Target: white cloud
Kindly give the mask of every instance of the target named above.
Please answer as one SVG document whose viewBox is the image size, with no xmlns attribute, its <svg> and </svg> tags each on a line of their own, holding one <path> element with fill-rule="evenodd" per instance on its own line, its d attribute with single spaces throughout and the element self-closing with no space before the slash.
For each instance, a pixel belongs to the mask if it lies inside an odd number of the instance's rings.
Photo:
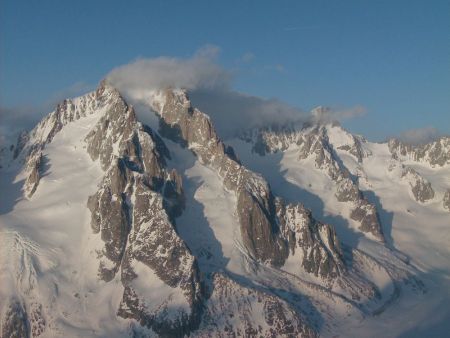
<svg viewBox="0 0 450 338">
<path fill-rule="evenodd" d="M 190 58 L 184 59 L 169 57 L 161 57 L 145 59 L 141 58 L 131 63 L 113 69 L 107 76 L 108 81 L 114 86 L 120 90 L 127 91 L 131 91 L 144 88 L 148 89 L 175 88 L 182 88 L 190 90 L 202 88 L 207 88 L 228 87 L 230 82 L 230 73 L 226 71 L 214 61 L 220 49 L 214 46 L 207 46 L 202 48 Z"/>
<path fill-rule="evenodd" d="M 336 121 L 342 121 L 347 119 L 351 119 L 363 116 L 366 114 L 366 109 L 359 105 L 353 107 L 341 109 L 334 109 L 327 107 L 323 107 L 321 106 L 314 109 L 312 113 L 312 118 L 313 122 L 318 123 L 328 123 Z"/>
<path fill-rule="evenodd" d="M 242 130 L 276 124 L 281 125 L 288 123 L 296 123 L 308 120 L 309 114 L 302 111 L 301 109 L 293 107 L 276 99 L 266 99 L 237 92 L 227 88 L 221 89 L 195 90 L 190 92 L 190 97 L 194 106 L 211 116 L 217 130 L 222 137 L 227 138 Z"/>
<path fill-rule="evenodd" d="M 113 69 L 106 77 L 109 82 L 125 94 L 143 90 L 167 88 L 182 88 L 187 89 L 191 98 L 193 105 L 211 116 L 219 133 L 223 137 L 227 137 L 241 129 L 276 123 L 282 124 L 291 121 L 305 119 L 306 115 L 300 109 L 294 108 L 275 99 L 266 99 L 237 92 L 231 89 L 232 74 L 219 65 L 216 61 L 219 49 L 213 46 L 207 46 L 202 48 L 191 57 L 186 59 L 166 57 L 139 59 L 131 63 Z M 249 53 L 242 57 L 249 61 L 253 58 L 253 54 Z"/>
<path fill-rule="evenodd" d="M 433 141 L 442 136 L 442 134 L 434 127 L 429 126 L 422 128 L 412 129 L 402 132 L 399 137 L 400 140 L 406 143 L 415 145 L 428 143 Z"/>
<path fill-rule="evenodd" d="M 276 124 L 298 123 L 311 121 L 311 114 L 291 106 L 276 99 L 267 99 L 238 92 L 232 89 L 232 73 L 218 64 L 217 59 L 220 50 L 217 46 L 207 45 L 188 58 L 161 57 L 153 58 L 142 58 L 113 69 L 106 77 L 108 81 L 126 96 L 136 91 L 169 88 L 182 88 L 187 89 L 192 100 L 193 105 L 211 116 L 220 135 L 225 138 L 229 137 L 239 130 Z M 29 129 L 46 113 L 52 110 L 58 102 L 67 97 L 71 97 L 92 90 L 93 86 L 80 82 L 52 95 L 50 100 L 38 107 L 22 107 L 11 109 L 1 109 L 0 133 L 9 133 L 23 129 Z M 364 111 L 360 106 L 351 109 L 341 110 L 324 110 L 320 116 L 315 116 L 317 121 L 326 122 L 360 116 Z M 285 72 L 283 65 L 271 66 L 271 70 Z M 242 59 L 249 61 L 255 56 L 250 52 L 243 55 Z"/>
<path fill-rule="evenodd" d="M 6 107 L 0 107 L 0 146 L 4 146 L 11 142 L 16 141 L 11 139 L 22 130 L 30 129 L 33 125 L 37 123 L 39 119 L 33 112 L 32 107 L 22 106 L 24 107 L 16 107 L 12 108 Z"/>
<path fill-rule="evenodd" d="M 131 95 L 136 91 L 169 88 L 186 88 L 194 106 L 211 116 L 217 130 L 224 139 L 243 129 L 277 124 L 298 123 L 309 121 L 314 117 L 298 108 L 291 106 L 276 99 L 267 99 L 238 92 L 232 89 L 232 74 L 217 63 L 219 48 L 210 45 L 200 49 L 191 57 L 186 59 L 167 57 L 140 59 L 112 70 L 107 76 L 108 81 L 125 94 Z M 342 110 L 324 110 L 322 115 L 316 121 L 327 122 L 360 116 L 366 111 L 360 106 Z M 285 68 L 279 64 L 267 68 L 279 72 L 284 72 Z M 242 56 L 242 60 L 250 60 L 255 56 L 251 53 L 247 53 Z"/>
</svg>

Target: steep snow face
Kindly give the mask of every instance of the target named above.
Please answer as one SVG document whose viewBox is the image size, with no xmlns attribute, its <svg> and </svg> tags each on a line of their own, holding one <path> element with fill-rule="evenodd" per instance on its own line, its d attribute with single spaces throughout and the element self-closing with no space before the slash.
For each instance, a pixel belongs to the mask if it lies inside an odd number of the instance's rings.
<svg viewBox="0 0 450 338">
<path fill-rule="evenodd" d="M 19 174 L 14 181 L 2 183 L 0 226 L 1 249 L 0 276 L 1 280 L 0 301 L 5 312 L 8 304 L 19 304 L 28 315 L 31 331 L 36 336 L 39 331 L 43 337 L 56 335 L 81 336 L 88 334 L 119 336 L 126 331 L 126 324 L 115 318 L 122 288 L 121 284 L 116 282 L 108 284 L 99 281 L 97 277 L 96 254 L 94 248 L 98 240 L 92 233 L 89 226 L 90 215 L 86 207 L 87 196 L 94 193 L 103 173 L 98 164 L 91 161 L 85 149 L 84 137 L 102 115 L 102 110 L 92 111 L 77 120 L 70 122 L 70 126 L 62 132 L 55 134 L 52 141 L 41 151 L 46 164 L 42 169 L 39 187 L 30 199 L 21 198 L 20 189 L 23 182 L 23 175 Z M 14 177 L 18 169 L 13 162 L 6 171 L 2 171 L 2 178 Z M 45 128 L 38 127 L 34 138 L 41 140 L 39 136 Z M 11 197 L 16 203 L 6 201 Z"/>
<path fill-rule="evenodd" d="M 198 321 L 199 312 L 192 309 L 199 304 L 200 288 L 195 260 L 184 243 L 177 235 L 171 219 L 179 213 L 181 188 L 176 172 L 164 171 L 164 161 L 151 131 L 136 121 L 132 108 L 128 107 L 116 90 L 102 83 L 97 91 L 59 107 L 35 128 L 23 149 L 23 155 L 5 169 L 7 179 L 16 176 L 16 181 L 4 182 L 2 187 L 11 191 L 10 201 L 2 194 L 1 237 L 3 254 L 0 267 L 5 288 L 1 288 L 2 337 L 23 331 L 33 336 L 78 335 L 122 336 L 128 334 L 133 321 L 119 318 L 137 318 L 146 326 L 151 327 L 157 324 L 157 332 L 189 331 L 193 316 Z M 36 178 L 32 191 L 26 189 L 24 199 L 20 191 L 24 178 L 26 187 L 30 176 L 28 170 L 36 155 L 40 162 L 33 169 Z M 25 170 L 21 170 L 21 161 L 25 161 Z M 90 104 L 90 98 L 99 102 Z M 158 297 L 153 296 L 157 289 Z"/>
<path fill-rule="evenodd" d="M 392 158 L 387 144 L 367 144 L 374 155 L 368 158 L 364 164 L 364 171 L 368 180 L 362 181 L 365 189 L 372 190 L 384 211 L 384 216 L 387 224 L 390 219 L 391 233 L 391 241 L 400 249 L 412 256 L 419 254 L 415 263 L 420 265 L 425 261 L 427 262 L 423 269 L 437 268 L 449 271 L 446 267 L 448 260 L 449 237 L 445 235 L 448 231 L 449 216 L 442 204 L 446 192 L 450 185 L 450 166 L 437 167 L 433 168 L 428 164 L 409 161 L 400 162 Z M 428 187 L 432 187 L 434 195 L 424 203 L 416 198 L 411 189 L 417 177 L 419 175 L 419 179 L 426 180 Z M 440 252 L 436 256 L 432 252 Z M 405 167 L 408 171 L 405 177 Z"/>
<path fill-rule="evenodd" d="M 337 201 L 346 204 L 338 206 L 339 209 L 343 208 L 348 213 L 348 217 L 357 228 L 370 236 L 382 241 L 384 240 L 383 234 L 376 208 L 361 192 L 358 185 L 358 180 L 350 174 L 349 170 L 337 155 L 335 148 L 346 149 L 359 161 L 368 154 L 362 148 L 363 139 L 354 137 L 343 131 L 340 127 L 319 125 L 294 128 L 263 129 L 251 131 L 242 135 L 239 139 L 252 144 L 251 152 L 248 156 L 252 162 L 253 153 L 257 153 L 262 156 L 266 154 L 274 154 L 281 152 L 283 160 L 290 158 L 292 162 L 288 167 L 297 169 L 293 174 L 309 181 L 308 173 L 321 177 L 320 181 L 328 181 L 328 184 L 323 184 L 318 187 L 327 194 L 332 194 Z M 330 142 L 329 133 L 333 140 L 338 142 L 337 148 Z M 304 182 L 307 190 L 312 187 L 311 182 Z M 303 170 L 302 174 L 298 175 L 298 170 Z M 258 167 L 253 169 L 258 171 Z"/>
<path fill-rule="evenodd" d="M 450 186 L 450 165 L 438 166 L 422 161 L 406 158 L 393 158 L 388 144 L 367 143 L 366 147 L 374 154 L 364 160 L 363 171 L 366 179 L 360 181 L 363 189 L 373 192 L 373 197 L 377 202 L 386 231 L 388 243 L 408 256 L 411 264 L 415 265 L 419 268 L 421 277 L 426 284 L 429 290 L 420 306 L 409 305 L 409 309 L 404 307 L 400 302 L 399 309 L 395 306 L 386 313 L 386 323 L 402 322 L 402 319 L 423 323 L 407 331 L 407 336 L 418 337 L 426 335 L 443 336 L 448 332 L 448 321 L 450 317 L 450 312 L 447 305 L 450 297 L 448 282 L 450 275 L 450 234 L 449 230 L 450 216 L 443 206 L 446 191 Z M 406 168 L 412 168 L 415 173 L 421 177 L 434 192 L 434 196 L 424 202 L 417 199 L 412 189 L 416 181 L 416 174 L 412 183 L 403 174 Z M 387 318 L 393 315 L 397 312 L 396 317 Z"/>
<path fill-rule="evenodd" d="M 444 304 L 448 302 L 449 254 L 449 230 L 450 218 L 445 207 L 449 188 L 450 166 L 441 160 L 448 155 L 445 139 L 423 146 L 420 151 L 412 152 L 394 152 L 392 142 L 380 144 L 368 142 L 361 137 L 352 135 L 336 125 L 327 125 L 322 128 L 328 139 L 328 143 L 339 167 L 348 169 L 353 181 L 358 183 L 359 190 L 377 210 L 386 241 L 387 250 L 355 232 L 358 227 L 350 216 L 349 210 L 337 201 L 331 192 L 337 188 L 337 182 L 319 168 L 313 156 L 303 159 L 301 152 L 304 148 L 298 141 L 301 134 L 308 133 L 309 128 L 291 128 L 285 131 L 276 130 L 252 131 L 240 138 L 230 142 L 244 164 L 266 176 L 275 193 L 291 201 L 300 200 L 313 211 L 313 215 L 320 220 L 333 224 L 342 242 L 352 245 L 369 254 L 386 267 L 389 261 L 400 267 L 406 262 L 408 266 L 416 266 L 419 270 L 418 274 L 428 288 L 427 297 L 419 302 L 424 306 L 418 311 L 419 301 L 409 293 L 380 315 L 383 329 L 396 327 L 393 337 L 407 331 L 409 336 L 420 336 L 426 334 L 444 334 L 450 314 Z M 375 335 L 382 334 L 377 320 L 367 320 L 364 328 L 354 330 L 365 336 L 369 331 Z M 412 324 L 404 319 L 409 317 L 424 323 L 416 333 L 411 330 Z M 433 309 L 439 309 L 440 315 L 434 320 Z M 264 156 L 255 156 L 262 148 Z"/>
</svg>

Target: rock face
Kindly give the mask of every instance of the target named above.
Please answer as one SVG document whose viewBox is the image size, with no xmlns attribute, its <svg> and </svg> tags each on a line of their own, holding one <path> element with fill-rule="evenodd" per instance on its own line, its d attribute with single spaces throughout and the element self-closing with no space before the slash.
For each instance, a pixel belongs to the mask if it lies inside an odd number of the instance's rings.
<svg viewBox="0 0 450 338">
<path fill-rule="evenodd" d="M 392 139 L 388 142 L 389 150 L 391 153 L 393 158 L 402 159 L 408 159 L 419 162 L 424 162 L 428 163 L 432 166 L 439 166 L 441 167 L 450 164 L 450 137 L 442 137 L 435 141 L 427 144 L 417 146 L 406 144 L 396 139 Z"/>
<path fill-rule="evenodd" d="M 448 209 L 446 210 L 450 211 L 450 189 L 447 189 L 447 190 L 444 195 L 443 201 L 443 205 L 444 209 Z"/>
<path fill-rule="evenodd" d="M 25 193 L 27 197 L 31 197 L 37 189 L 41 176 L 43 169 L 43 158 L 42 151 L 37 151 L 27 158 L 27 170 L 29 173 L 25 181 L 24 188 Z"/>
<path fill-rule="evenodd" d="M 332 280 L 338 277 L 342 273 L 346 273 L 346 268 L 343 260 L 343 256 L 339 241 L 333 228 L 328 225 L 316 221 L 312 216 L 310 211 L 300 204 L 285 204 L 281 199 L 277 199 L 277 212 L 283 234 L 288 241 L 291 254 L 295 255 L 296 250 L 300 250 L 302 259 L 301 264 L 304 270 L 326 280 Z"/>
<path fill-rule="evenodd" d="M 196 335 L 200 337 L 293 337 L 317 337 L 316 333 L 304 323 L 304 321 L 289 304 L 280 299 L 269 294 L 255 289 L 251 289 L 239 284 L 222 274 L 216 274 L 213 279 L 213 291 L 204 315 L 202 323 Z"/>
<path fill-rule="evenodd" d="M 26 338 L 30 337 L 30 328 L 29 328 L 27 315 L 23 307 L 20 302 L 16 300 L 12 300 L 4 310 L 3 308 L 4 313 L 1 324 L 1 338 Z"/>
<path fill-rule="evenodd" d="M 408 182 L 411 188 L 411 191 L 416 201 L 423 203 L 434 198 L 435 194 L 430 182 L 423 178 L 417 171 L 412 168 L 407 166 L 403 168 L 401 176 L 404 179 Z"/>
<path fill-rule="evenodd" d="M 268 184 L 263 178 L 244 167 L 234 156 L 234 152 L 227 148 L 217 135 L 208 116 L 192 107 L 186 93 L 182 91 L 169 91 L 164 92 L 165 101 L 163 105 L 154 105 L 154 109 L 160 117 L 160 129 L 161 133 L 191 150 L 203 164 L 215 170 L 227 190 L 234 192 L 237 198 L 236 212 L 239 222 L 242 243 L 250 256 L 257 261 L 282 268 L 289 257 L 299 252 L 295 257 L 299 257 L 297 273 L 306 272 L 317 277 L 321 281 L 328 285 L 334 284 L 340 277 L 348 275 L 339 241 L 333 228 L 329 225 L 323 224 L 314 220 L 310 212 L 302 204 L 287 204 L 281 199 L 274 196 Z M 362 209 L 360 217 L 361 224 L 369 224 L 374 219 L 377 223 L 376 212 L 373 219 L 370 218 L 374 209 Z M 359 199 L 357 206 L 373 206 L 363 199 Z M 318 148 L 325 159 L 327 155 L 322 148 Z M 307 141 L 310 147 L 316 147 L 316 143 Z M 353 272 L 348 276 L 348 280 L 354 279 Z M 339 172 L 329 171 L 333 174 L 340 175 Z M 355 196 L 360 197 L 358 189 Z M 366 231 L 377 230 L 373 228 Z"/>
<path fill-rule="evenodd" d="M 273 196 L 267 183 L 262 177 L 246 169 L 236 158 L 233 151 L 222 142 L 217 135 L 208 116 L 198 110 L 193 108 L 185 92 L 169 90 L 164 93 L 165 97 L 165 105 L 154 107 L 160 116 L 160 134 L 190 148 L 203 164 L 211 167 L 217 171 L 227 189 L 235 192 L 238 200 L 238 206 L 237 210 L 243 242 L 250 255 L 260 261 L 267 262 L 277 266 L 282 265 L 288 254 L 287 245 L 280 237 L 276 221 L 276 215 Z"/>
<path fill-rule="evenodd" d="M 359 188 L 358 182 L 353 180 L 349 172 L 340 162 L 336 160 L 335 151 L 329 140 L 327 127 L 319 125 L 314 127 L 305 126 L 305 127 L 275 129 L 269 128 L 251 131 L 245 134 L 241 137 L 244 141 L 253 143 L 253 151 L 261 155 L 268 153 L 274 153 L 287 150 L 290 145 L 295 145 L 298 150 L 298 156 L 299 160 L 305 160 L 310 157 L 314 158 L 315 163 L 315 167 L 323 171 L 335 184 L 336 188 L 335 193 L 336 199 L 340 202 L 345 202 L 351 204 L 351 210 L 350 217 L 354 220 L 360 223 L 360 230 L 371 234 L 380 241 L 384 241 L 384 238 L 376 207 L 372 204 L 364 197 Z M 345 145 L 344 148 L 354 155 L 359 163 L 366 157 L 370 155 L 367 151 L 363 150 L 362 145 L 363 140 L 350 135 L 350 143 Z"/>
<path fill-rule="evenodd" d="M 188 333 L 198 325 L 202 298 L 201 284 L 196 261 L 183 241 L 178 237 L 173 223 L 174 217 L 182 208 L 183 194 L 180 177 L 176 172 L 166 170 L 164 156 L 158 152 L 156 143 L 150 131 L 138 122 L 133 109 L 127 105 L 118 92 L 111 88 L 107 88 L 115 102 L 109 108 L 86 138 L 88 152 L 93 160 L 99 160 L 105 174 L 99 189 L 87 202 L 92 215 L 91 224 L 94 233 L 99 233 L 105 244 L 103 249 L 99 251 L 99 276 L 106 281 L 112 280 L 121 268 L 120 278 L 125 288 L 118 314 L 125 318 L 133 318 L 162 335 L 182 335 Z M 151 283 L 152 278 L 162 284 L 160 297 L 153 296 L 142 290 L 143 283 Z"/>
</svg>

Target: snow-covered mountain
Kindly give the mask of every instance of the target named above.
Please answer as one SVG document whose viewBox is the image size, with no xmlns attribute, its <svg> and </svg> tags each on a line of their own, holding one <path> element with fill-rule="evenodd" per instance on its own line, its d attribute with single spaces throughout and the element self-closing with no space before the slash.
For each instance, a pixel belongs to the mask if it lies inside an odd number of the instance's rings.
<svg viewBox="0 0 450 338">
<path fill-rule="evenodd" d="M 65 100 L 30 132 L 21 134 L 16 142 L 0 150 L 0 285 L 1 337 L 154 337 L 234 337 L 315 337 L 408 336 L 448 332 L 450 287 L 450 137 L 417 148 L 393 139 L 387 143 L 373 143 L 347 132 L 337 124 L 320 123 L 250 129 L 230 139 L 221 140 L 210 117 L 193 106 L 186 91 L 179 89 L 150 90 L 122 93 L 103 80 L 97 90 L 79 98 Z"/>
</svg>

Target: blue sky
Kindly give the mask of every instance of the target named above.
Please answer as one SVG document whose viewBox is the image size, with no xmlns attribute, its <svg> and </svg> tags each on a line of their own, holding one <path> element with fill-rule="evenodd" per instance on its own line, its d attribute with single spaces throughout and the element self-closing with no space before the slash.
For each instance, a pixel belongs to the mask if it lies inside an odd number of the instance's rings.
<svg viewBox="0 0 450 338">
<path fill-rule="evenodd" d="M 53 99 L 85 90 L 94 85 L 112 69 L 141 57 L 173 56 L 188 59 L 201 47 L 209 44 L 221 47 L 217 62 L 233 75 L 233 89 L 267 98 L 275 97 L 291 105 L 307 110 L 319 105 L 330 106 L 338 110 L 362 105 L 366 112 L 364 116 L 343 121 L 344 126 L 373 140 L 380 140 L 407 130 L 426 127 L 430 130 L 438 129 L 442 133 L 450 134 L 450 1 L 435 0 L 431 1 L 345 1 L 136 1 L 92 0 L 88 1 L 2 0 L 0 4 L 0 103 L 2 107 L 38 110 Z"/>
</svg>

